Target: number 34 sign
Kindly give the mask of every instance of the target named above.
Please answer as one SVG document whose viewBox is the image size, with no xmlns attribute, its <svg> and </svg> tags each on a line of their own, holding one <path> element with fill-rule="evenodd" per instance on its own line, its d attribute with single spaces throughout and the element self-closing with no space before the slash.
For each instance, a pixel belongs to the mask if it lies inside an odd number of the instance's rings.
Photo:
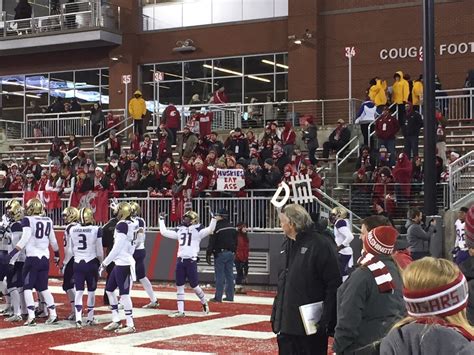
<svg viewBox="0 0 474 355">
<path fill-rule="evenodd" d="M 353 47 L 345 47 L 345 56 L 348 58 L 353 57 L 357 54 L 356 53 L 355 47 L 351 46 Z"/>
</svg>

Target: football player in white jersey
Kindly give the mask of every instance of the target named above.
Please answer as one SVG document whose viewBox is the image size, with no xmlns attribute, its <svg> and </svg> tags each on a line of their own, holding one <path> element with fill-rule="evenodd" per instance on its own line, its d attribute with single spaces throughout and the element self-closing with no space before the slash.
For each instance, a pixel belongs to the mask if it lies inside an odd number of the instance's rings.
<svg viewBox="0 0 474 355">
<path fill-rule="evenodd" d="M 330 217 L 330 221 L 334 226 L 334 234 L 337 247 L 341 273 L 344 281 L 348 278 L 349 269 L 353 264 L 353 251 L 350 244 L 354 238 L 351 230 L 351 226 L 349 221 L 347 218 L 347 212 L 344 208 L 340 207 L 335 207 L 331 212 Z"/>
<path fill-rule="evenodd" d="M 4 308 L 0 311 L 0 313 L 4 316 L 10 317 L 13 313 L 10 297 L 7 291 L 7 286 L 6 277 L 9 271 L 8 254 L 11 249 L 11 240 L 9 236 L 8 229 L 11 222 L 6 210 L 5 213 L 2 217 L 0 223 L 0 290 L 4 296 L 6 303 Z"/>
<path fill-rule="evenodd" d="M 79 210 L 74 207 L 67 207 L 63 210 L 62 217 L 63 215 L 63 220 L 67 225 L 65 231 L 63 235 L 64 255 L 63 265 L 61 269 L 63 276 L 63 289 L 66 293 L 70 303 L 71 307 L 71 312 L 67 319 L 70 320 L 75 320 L 75 294 L 73 274 L 73 270 L 74 260 L 69 247 L 70 241 L 70 230 L 78 224 L 79 216 Z"/>
<path fill-rule="evenodd" d="M 459 265 L 466 260 L 469 256 L 469 252 L 465 242 L 465 218 L 468 211 L 469 211 L 467 207 L 462 207 L 458 213 L 458 218 L 455 223 L 456 235 L 455 246 L 452 252 L 453 256 L 454 262 Z"/>
<path fill-rule="evenodd" d="M 8 266 L 7 281 L 7 290 L 10 297 L 12 312 L 5 321 L 12 322 L 18 322 L 22 321 L 22 311 L 21 307 L 22 303 L 23 293 L 22 271 L 24 262 L 26 257 L 24 251 L 16 254 L 10 261 Z M 22 234 L 21 221 L 23 217 L 23 209 L 20 203 L 16 200 L 9 200 L 5 206 L 6 216 L 8 219 L 8 225 L 4 236 L 4 240 L 7 240 L 9 248 L 8 253 L 12 251 L 14 245 L 16 245 L 21 238 Z M 26 307 L 24 307 L 26 313 Z"/>
<path fill-rule="evenodd" d="M 135 260 L 136 278 L 142 285 L 150 299 L 150 303 L 142 307 L 145 308 L 159 308 L 159 303 L 155 294 L 153 290 L 152 285 L 150 281 L 146 276 L 145 265 L 144 261 L 146 256 L 145 244 L 146 232 L 146 225 L 144 219 L 139 216 L 141 211 L 139 204 L 135 202 L 129 202 L 132 209 L 132 219 L 136 224 L 137 228 L 136 235 L 136 248 L 133 256 Z"/>
<path fill-rule="evenodd" d="M 135 263 L 133 256 L 135 250 L 136 226 L 131 219 L 132 210 L 129 203 L 122 202 L 117 205 L 116 216 L 119 221 L 115 227 L 114 238 L 114 244 L 112 249 L 101 265 L 99 275 L 111 262 L 115 262 L 115 266 L 112 271 L 106 286 L 106 290 L 112 312 L 112 322 L 105 327 L 104 330 L 111 331 L 118 333 L 132 333 L 136 331 L 134 325 L 132 310 L 133 306 L 130 294 L 131 283 L 136 279 L 134 269 Z M 114 291 L 119 288 L 120 303 L 123 304 L 126 320 L 126 326 L 122 327 L 120 321 L 118 307 L 118 301 Z"/>
<path fill-rule="evenodd" d="M 24 249 L 26 252 L 26 259 L 23 268 L 24 297 L 28 313 L 28 318 L 25 324 L 27 326 L 32 326 L 36 325 L 35 314 L 35 307 L 32 290 L 34 288 L 42 295 L 47 306 L 49 314 L 46 324 L 52 324 L 57 323 L 57 317 L 53 295 L 48 289 L 49 257 L 49 245 L 51 245 L 54 252 L 54 260 L 57 266 L 59 263 L 59 250 L 53 226 L 52 220 L 48 217 L 44 217 L 44 208 L 42 203 L 38 198 L 33 198 L 27 202 L 25 212 L 26 216 L 22 220 L 22 236 L 20 240 L 9 254 L 10 259 L 20 252 Z"/>
<path fill-rule="evenodd" d="M 95 294 L 97 287 L 99 265 L 100 265 L 103 259 L 102 228 L 94 225 L 93 211 L 89 208 L 82 208 L 79 213 L 80 215 L 79 220 L 80 224 L 73 226 L 70 231 L 70 252 L 72 253 L 74 261 L 74 280 L 76 292 L 75 303 L 75 310 L 76 328 L 82 328 L 82 313 L 83 303 L 84 283 L 87 283 L 88 296 L 87 305 L 87 325 L 96 325 L 94 318 Z"/>
<path fill-rule="evenodd" d="M 182 223 L 177 229 L 173 230 L 167 229 L 165 223 L 164 214 L 160 214 L 159 221 L 160 234 L 165 237 L 178 240 L 179 246 L 177 255 L 176 274 L 177 300 L 177 311 L 168 316 L 173 318 L 185 317 L 184 308 L 185 294 L 184 287 L 187 280 L 201 302 L 204 313 L 209 314 L 209 308 L 203 290 L 199 287 L 198 280 L 197 263 L 201 240 L 214 232 L 217 221 L 215 217 L 212 218 L 210 225 L 206 228 L 198 223 L 198 216 L 196 212 L 192 211 L 187 211 L 183 217 Z"/>
</svg>

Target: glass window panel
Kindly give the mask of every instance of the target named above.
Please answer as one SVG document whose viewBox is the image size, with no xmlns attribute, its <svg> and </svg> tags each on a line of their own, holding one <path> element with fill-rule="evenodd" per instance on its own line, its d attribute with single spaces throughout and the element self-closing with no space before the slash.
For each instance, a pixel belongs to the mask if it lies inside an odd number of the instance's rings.
<svg viewBox="0 0 474 355">
<path fill-rule="evenodd" d="M 74 91 L 73 72 L 62 72 L 58 73 L 50 73 L 50 78 L 49 82 L 50 90 L 50 97 L 59 97 L 68 98 L 74 96 Z M 49 101 L 52 102 L 52 100 Z"/>
<path fill-rule="evenodd" d="M 246 76 L 244 80 L 244 90 L 245 102 L 250 102 L 251 99 L 254 98 L 258 100 L 258 102 L 267 102 L 267 95 L 271 95 L 273 98 L 274 86 L 274 75 L 272 74 L 270 75 L 256 75 Z"/>
<path fill-rule="evenodd" d="M 20 92 L 24 91 L 24 81 L 25 79 L 23 75 L 12 75 L 10 76 L 5 76 L 1 78 L 1 87 L 3 91 L 16 92 Z"/>
<path fill-rule="evenodd" d="M 204 61 L 196 61 L 184 62 L 184 71 L 185 79 L 192 78 L 190 79 L 199 78 L 210 78 L 212 75 L 212 60 L 206 60 Z"/>
<path fill-rule="evenodd" d="M 100 96 L 101 94 L 99 88 L 84 88 L 80 89 L 76 89 L 75 94 L 75 97 L 77 97 L 78 101 L 83 107 L 85 109 L 89 109 L 90 107 L 93 103 L 100 102 L 101 98 Z M 71 94 L 67 93 L 69 94 L 67 98 L 70 99 L 74 96 L 70 96 Z"/>
<path fill-rule="evenodd" d="M 288 74 L 277 74 L 276 77 L 276 101 L 288 100 Z"/>
<path fill-rule="evenodd" d="M 100 73 L 98 69 L 94 70 L 76 71 L 75 74 L 75 88 L 84 88 L 95 87 L 100 85 L 100 76 L 99 78 Z"/>
<path fill-rule="evenodd" d="M 212 0 L 198 0 L 200 1 L 183 2 L 183 26 L 185 27 L 189 26 L 206 25 L 212 23 Z"/>
<path fill-rule="evenodd" d="M 274 0 L 257 0 L 259 1 L 251 0 L 243 0 L 243 20 L 249 20 L 273 17 L 274 8 Z"/>
<path fill-rule="evenodd" d="M 288 16 L 288 0 L 274 0 L 275 2 L 275 17 L 279 17 Z"/>
<path fill-rule="evenodd" d="M 5 120 L 22 121 L 24 116 L 24 91 L 9 91 L 3 90 L 3 94 L 1 95 L 1 99 L 0 116 Z"/>
<path fill-rule="evenodd" d="M 26 90 L 43 90 L 47 92 L 49 89 L 49 74 L 45 73 L 46 74 L 40 74 L 28 75 L 25 80 Z"/>
<path fill-rule="evenodd" d="M 163 82 L 165 83 L 160 83 L 158 91 L 158 100 L 160 104 L 165 105 L 172 103 L 176 105 L 182 105 L 182 82 Z"/>
<path fill-rule="evenodd" d="M 162 29 L 171 28 L 182 27 L 183 24 L 182 19 L 182 3 L 166 3 L 164 4 L 150 5 L 153 9 L 154 29 Z"/>
<path fill-rule="evenodd" d="M 256 74 L 273 73 L 274 71 L 275 64 L 273 55 L 267 55 L 263 56 L 253 56 L 244 58 L 244 66 L 245 74 Z"/>
<path fill-rule="evenodd" d="M 288 54 L 286 53 L 282 54 L 277 54 L 276 57 L 276 71 L 279 72 L 288 72 L 289 67 L 288 66 Z"/>
<path fill-rule="evenodd" d="M 109 106 L 109 91 L 108 87 L 106 87 L 102 86 L 100 91 L 101 93 L 101 103 L 103 108 L 108 108 Z"/>
<path fill-rule="evenodd" d="M 26 114 L 39 113 L 42 109 L 47 109 L 48 105 L 48 90 L 36 90 L 34 91 L 27 91 L 25 97 L 26 110 Z"/>
<path fill-rule="evenodd" d="M 234 78 L 221 78 L 213 83 L 215 83 L 214 87 L 216 91 L 220 86 L 224 86 L 226 94 L 228 98 L 228 102 L 231 103 L 242 102 L 242 77 L 236 77 Z"/>
<path fill-rule="evenodd" d="M 109 70 L 107 69 L 101 69 L 101 85 L 106 86 L 110 85 L 109 84 Z"/>
<path fill-rule="evenodd" d="M 220 23 L 236 21 L 242 21 L 242 0 L 219 0 L 217 1 L 213 1 L 212 11 L 212 23 Z"/>
<path fill-rule="evenodd" d="M 156 71 L 160 71 L 164 73 L 164 81 L 182 79 L 182 62 L 178 62 L 174 63 L 162 64 L 157 64 L 155 68 Z"/>
<path fill-rule="evenodd" d="M 237 58 L 215 59 L 213 60 L 214 77 L 231 76 L 238 75 L 242 75 L 242 57 L 235 57 Z"/>
<path fill-rule="evenodd" d="M 199 95 L 199 102 L 194 102 L 194 104 L 199 103 L 207 103 L 213 91 L 212 88 L 212 84 L 211 79 L 199 79 L 201 80 L 185 81 L 184 86 L 184 104 L 192 104 L 191 100 L 194 95 Z"/>
<path fill-rule="evenodd" d="M 141 78 L 142 82 L 152 82 L 153 80 L 154 65 L 144 65 L 142 66 L 141 67 Z"/>
</svg>

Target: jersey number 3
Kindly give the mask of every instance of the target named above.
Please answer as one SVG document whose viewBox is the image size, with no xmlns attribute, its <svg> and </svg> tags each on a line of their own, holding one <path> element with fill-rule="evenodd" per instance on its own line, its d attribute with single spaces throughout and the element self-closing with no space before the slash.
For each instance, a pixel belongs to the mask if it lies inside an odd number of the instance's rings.
<svg viewBox="0 0 474 355">
<path fill-rule="evenodd" d="M 185 245 L 189 246 L 191 245 L 191 241 L 192 233 L 181 233 L 181 239 L 180 237 L 181 243 L 180 241 L 180 246 L 185 246 Z"/>
</svg>

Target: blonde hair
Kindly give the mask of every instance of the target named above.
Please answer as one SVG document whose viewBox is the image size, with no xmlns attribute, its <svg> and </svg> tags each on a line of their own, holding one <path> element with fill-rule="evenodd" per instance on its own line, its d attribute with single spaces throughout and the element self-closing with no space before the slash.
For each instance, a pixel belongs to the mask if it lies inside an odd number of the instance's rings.
<svg viewBox="0 0 474 355">
<path fill-rule="evenodd" d="M 295 204 L 291 204 L 286 206 L 285 206 L 282 212 L 289 220 L 289 221 L 294 227 L 296 232 L 300 232 L 312 226 L 313 222 L 308 212 L 301 205 Z"/>
<path fill-rule="evenodd" d="M 425 257 L 425 258 L 415 261 L 408 265 L 406 269 L 402 272 L 403 286 L 411 291 L 415 291 L 436 288 L 450 283 L 456 279 L 460 271 L 458 267 L 451 261 L 444 259 L 439 259 L 431 257 Z M 448 323 L 461 327 L 474 336 L 474 327 L 468 322 L 465 308 L 452 316 L 440 317 Z M 393 328 L 398 328 L 414 321 L 416 317 L 406 317 L 395 324 Z"/>
</svg>

